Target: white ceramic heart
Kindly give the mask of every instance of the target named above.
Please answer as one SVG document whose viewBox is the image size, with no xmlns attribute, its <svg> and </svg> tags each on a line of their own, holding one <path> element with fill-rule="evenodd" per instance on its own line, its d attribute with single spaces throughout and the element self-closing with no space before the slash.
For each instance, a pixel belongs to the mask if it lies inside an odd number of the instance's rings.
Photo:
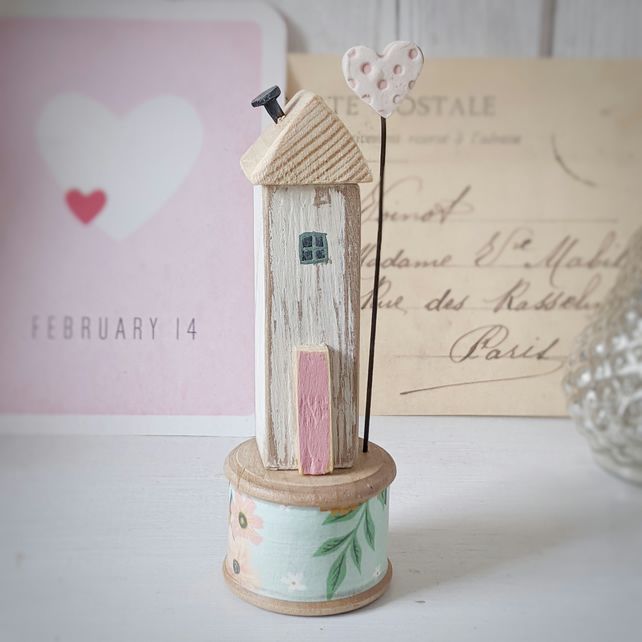
<svg viewBox="0 0 642 642">
<path fill-rule="evenodd" d="M 106 195 L 105 205 L 91 223 L 116 240 L 126 238 L 152 217 L 175 192 L 189 174 L 201 148 L 203 139 L 203 126 L 194 108 L 183 99 L 175 96 L 159 96 L 141 104 L 122 117 L 117 117 L 102 104 L 80 94 L 60 94 L 51 99 L 44 107 L 37 125 L 37 136 L 40 152 L 58 184 L 65 191 L 77 189 L 84 193 L 100 190 Z"/>
<path fill-rule="evenodd" d="M 354 46 L 343 55 L 342 68 L 347 84 L 354 92 L 380 115 L 387 118 L 395 111 L 404 98 L 413 87 L 422 69 L 424 60 L 422 51 L 415 43 L 403 41 L 394 41 L 387 45 L 382 54 L 378 54 L 368 47 L 362 46 Z"/>
</svg>

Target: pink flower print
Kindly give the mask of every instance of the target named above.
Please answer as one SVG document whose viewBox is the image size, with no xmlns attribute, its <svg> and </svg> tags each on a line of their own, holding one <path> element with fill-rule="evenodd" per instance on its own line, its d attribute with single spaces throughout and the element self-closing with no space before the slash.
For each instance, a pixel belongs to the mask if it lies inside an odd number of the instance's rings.
<svg viewBox="0 0 642 642">
<path fill-rule="evenodd" d="M 243 538 L 248 540 L 254 544 L 258 544 L 262 541 L 262 537 L 257 531 L 263 527 L 263 519 L 255 513 L 256 507 L 255 502 L 250 498 L 239 493 L 235 493 L 230 506 L 230 525 L 233 539 Z"/>
</svg>

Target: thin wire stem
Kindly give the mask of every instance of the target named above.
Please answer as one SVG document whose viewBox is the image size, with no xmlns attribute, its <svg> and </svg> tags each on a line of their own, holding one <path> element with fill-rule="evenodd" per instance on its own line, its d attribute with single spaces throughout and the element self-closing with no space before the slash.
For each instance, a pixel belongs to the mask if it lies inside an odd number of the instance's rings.
<svg viewBox="0 0 642 642">
<path fill-rule="evenodd" d="M 378 223 L 374 279 L 372 298 L 372 307 L 370 337 L 369 354 L 367 377 L 363 447 L 363 452 L 367 454 L 368 448 L 372 393 L 377 318 L 382 240 L 383 216 L 384 176 L 386 153 L 386 121 L 385 117 L 380 117 L 381 131 L 379 178 Z"/>
</svg>

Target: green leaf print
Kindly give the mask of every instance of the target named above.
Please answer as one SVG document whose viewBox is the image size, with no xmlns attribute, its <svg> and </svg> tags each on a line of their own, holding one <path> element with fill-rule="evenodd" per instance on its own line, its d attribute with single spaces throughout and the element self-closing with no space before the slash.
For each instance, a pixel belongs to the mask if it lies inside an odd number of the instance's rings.
<svg viewBox="0 0 642 642">
<path fill-rule="evenodd" d="M 351 533 L 349 533 L 346 535 L 338 537 L 334 537 L 327 540 L 317 549 L 313 556 L 316 557 L 328 554 L 332 552 L 338 548 L 350 537 Z"/>
<path fill-rule="evenodd" d="M 352 538 L 351 552 L 353 561 L 355 565 L 359 572 L 361 572 L 361 564 L 362 550 L 360 545 L 356 537 Z"/>
<path fill-rule="evenodd" d="M 378 496 L 378 498 L 383 508 L 385 509 L 387 502 L 387 493 L 388 489 L 386 488 L 380 492 Z"/>
<path fill-rule="evenodd" d="M 326 524 L 347 521 L 355 517 L 358 513 L 359 509 L 357 508 L 345 514 L 336 514 L 330 513 L 323 522 L 323 524 Z"/>
<path fill-rule="evenodd" d="M 345 535 L 331 538 L 325 541 L 312 556 L 319 557 L 340 550 L 339 554 L 331 566 L 326 581 L 326 589 L 327 599 L 332 599 L 345 577 L 347 570 L 347 562 L 346 558 L 349 550 L 351 559 L 359 573 L 361 573 L 362 547 L 359 541 L 359 534 L 362 522 L 364 524 L 363 535 L 370 547 L 374 550 L 375 546 L 375 525 L 370 513 L 369 500 L 357 508 L 343 515 L 329 514 L 322 523 L 323 525 L 350 521 L 357 517 L 356 523 Z M 382 503 L 387 501 L 387 495 L 382 499 L 381 494 L 377 497 Z"/>
<path fill-rule="evenodd" d="M 327 599 L 330 600 L 332 599 L 338 587 L 339 587 L 346 575 L 346 551 L 344 550 L 331 566 L 327 579 L 326 591 Z"/>
<path fill-rule="evenodd" d="M 365 535 L 366 540 L 372 549 L 375 550 L 375 528 L 374 523 L 370 514 L 368 504 L 366 504 L 365 511 L 365 525 L 364 529 Z"/>
</svg>

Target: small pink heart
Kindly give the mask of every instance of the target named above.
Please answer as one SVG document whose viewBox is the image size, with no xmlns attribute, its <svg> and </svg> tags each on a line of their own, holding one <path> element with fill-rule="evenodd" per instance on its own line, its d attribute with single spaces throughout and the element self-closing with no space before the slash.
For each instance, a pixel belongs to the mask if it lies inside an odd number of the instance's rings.
<svg viewBox="0 0 642 642">
<path fill-rule="evenodd" d="M 88 194 L 84 194 L 75 188 L 66 192 L 65 199 L 68 206 L 71 211 L 82 223 L 86 224 L 92 221 L 100 212 L 103 208 L 106 202 L 106 195 L 104 191 L 100 190 L 96 190 Z"/>
<path fill-rule="evenodd" d="M 395 41 L 387 45 L 382 54 L 378 54 L 368 47 L 362 46 L 351 47 L 344 55 L 342 61 L 342 69 L 348 86 L 380 115 L 386 118 L 393 113 L 414 85 L 422 69 L 424 60 L 422 50 L 413 42 Z"/>
</svg>

